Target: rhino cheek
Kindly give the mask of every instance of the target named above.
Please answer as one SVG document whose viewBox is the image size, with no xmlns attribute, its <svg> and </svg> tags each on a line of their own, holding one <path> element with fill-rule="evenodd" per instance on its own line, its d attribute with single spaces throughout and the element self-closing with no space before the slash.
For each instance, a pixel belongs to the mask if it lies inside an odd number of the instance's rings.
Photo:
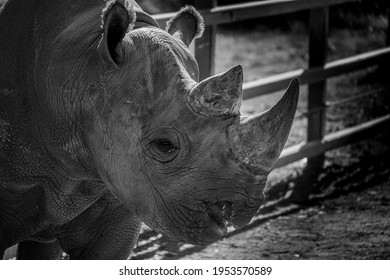
<svg viewBox="0 0 390 280">
<path fill-rule="evenodd" d="M 112 110 L 116 113 L 110 116 L 108 121 L 99 116 L 95 118 L 90 130 L 87 135 L 90 149 L 94 156 L 98 173 L 112 194 L 116 196 L 128 209 L 136 213 L 143 213 L 149 210 L 146 203 L 142 203 L 149 194 L 144 186 L 146 185 L 145 180 L 142 176 L 136 176 L 135 174 L 143 173 L 137 152 L 140 148 L 136 146 L 138 142 L 140 128 L 141 124 L 126 113 L 126 108 L 121 108 L 117 110 Z"/>
</svg>

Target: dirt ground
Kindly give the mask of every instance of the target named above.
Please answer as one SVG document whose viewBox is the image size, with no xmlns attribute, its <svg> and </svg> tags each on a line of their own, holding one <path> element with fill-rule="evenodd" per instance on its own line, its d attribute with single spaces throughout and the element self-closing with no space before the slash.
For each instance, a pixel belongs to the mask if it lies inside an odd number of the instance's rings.
<svg viewBox="0 0 390 280">
<path fill-rule="evenodd" d="M 375 156 L 366 157 L 345 166 L 338 164 L 329 165 L 325 170 L 320 180 L 322 187 L 321 194 L 314 195 L 308 203 L 298 204 L 282 200 L 277 203 L 266 204 L 248 226 L 231 232 L 225 239 L 205 247 L 189 245 L 172 241 L 147 229 L 141 235 L 138 245 L 130 259 L 271 259 L 275 260 L 282 259 L 288 260 L 295 259 L 390 259 L 390 153 L 386 151 Z M 286 186 L 290 186 L 294 180 L 289 179 Z M 270 189 L 283 189 L 283 186 L 276 186 Z M 349 162 L 353 161 L 353 157 L 349 157 Z M 357 145 L 351 150 L 356 151 Z"/>
</svg>

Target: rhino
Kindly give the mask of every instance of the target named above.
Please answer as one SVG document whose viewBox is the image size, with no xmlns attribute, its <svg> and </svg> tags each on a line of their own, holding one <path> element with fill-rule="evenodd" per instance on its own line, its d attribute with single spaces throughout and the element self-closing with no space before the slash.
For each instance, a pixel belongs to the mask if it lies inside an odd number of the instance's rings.
<svg viewBox="0 0 390 280">
<path fill-rule="evenodd" d="M 57 259 L 65 251 L 71 259 L 127 259 L 136 244 L 142 223 L 169 238 L 197 245 L 206 245 L 225 237 L 229 226 L 242 227 L 249 223 L 260 207 L 264 198 L 263 191 L 268 175 L 283 149 L 293 121 L 299 94 L 299 81 L 293 78 L 285 94 L 274 107 L 257 116 L 241 116 L 240 111 L 243 95 L 243 68 L 238 65 L 225 72 L 200 81 L 197 62 L 189 49 L 191 42 L 202 35 L 204 24 L 201 15 L 191 6 L 185 7 L 169 20 L 165 30 L 135 2 L 128 0 L 55 0 L 49 1 L 27 0 L 1 0 L 0 12 L 0 258 L 9 246 L 18 245 L 18 259 Z"/>
</svg>

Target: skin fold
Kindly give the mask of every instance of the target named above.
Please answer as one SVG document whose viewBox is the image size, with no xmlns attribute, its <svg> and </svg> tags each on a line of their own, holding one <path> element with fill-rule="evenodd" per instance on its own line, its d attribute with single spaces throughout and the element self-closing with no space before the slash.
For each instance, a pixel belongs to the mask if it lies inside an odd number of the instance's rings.
<svg viewBox="0 0 390 280">
<path fill-rule="evenodd" d="M 136 244 L 142 222 L 170 238 L 194 244 L 205 245 L 224 237 L 229 224 L 239 227 L 246 225 L 261 206 L 266 180 L 286 141 L 297 105 L 299 85 L 294 79 L 284 97 L 270 110 L 252 118 L 241 117 L 239 110 L 242 100 L 242 67 L 238 66 L 202 81 L 198 80 L 199 72 L 197 64 L 187 46 L 203 33 L 203 19 L 193 7 L 186 7 L 170 20 L 165 31 L 133 1 L 117 0 L 70 1 L 2 0 L 0 8 L 0 255 L 10 246 L 19 243 L 18 259 L 57 259 L 65 251 L 73 259 L 126 259 Z"/>
</svg>

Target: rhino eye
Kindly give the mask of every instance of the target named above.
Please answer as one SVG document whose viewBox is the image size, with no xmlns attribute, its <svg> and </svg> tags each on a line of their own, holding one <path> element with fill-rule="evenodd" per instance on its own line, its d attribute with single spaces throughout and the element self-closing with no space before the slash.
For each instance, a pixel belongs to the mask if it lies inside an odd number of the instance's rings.
<svg viewBox="0 0 390 280">
<path fill-rule="evenodd" d="M 160 152 L 168 154 L 172 153 L 177 150 L 177 148 L 170 140 L 166 139 L 162 138 L 164 139 L 157 139 L 153 141 L 153 143 L 156 149 L 158 149 Z"/>
<path fill-rule="evenodd" d="M 143 148 L 146 156 L 156 162 L 161 163 L 168 163 L 172 162 L 180 155 L 182 155 L 181 150 L 182 152 L 181 139 L 181 135 L 176 129 L 168 127 L 162 127 L 155 130 L 150 133 L 145 135 L 148 142 Z"/>
</svg>

